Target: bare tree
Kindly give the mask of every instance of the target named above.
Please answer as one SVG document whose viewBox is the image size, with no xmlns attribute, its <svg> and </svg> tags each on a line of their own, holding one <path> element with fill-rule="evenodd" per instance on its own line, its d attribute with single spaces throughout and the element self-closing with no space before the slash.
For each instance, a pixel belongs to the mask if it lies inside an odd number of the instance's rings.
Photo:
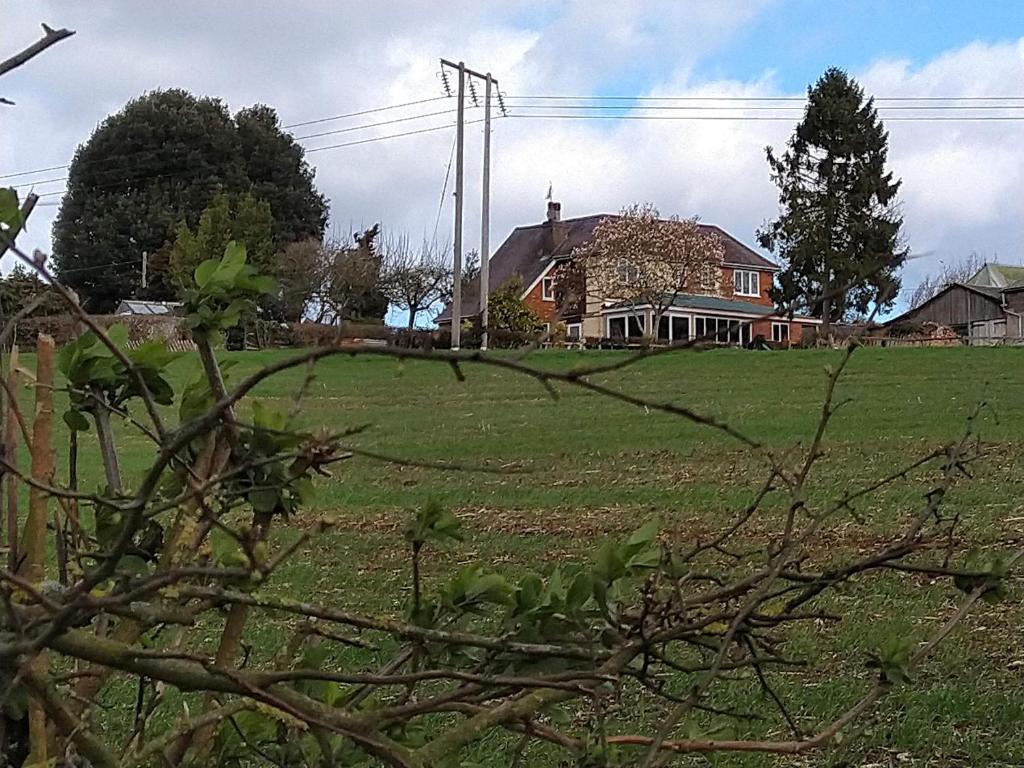
<svg viewBox="0 0 1024 768">
<path fill-rule="evenodd" d="M 652 328 L 657 329 L 660 318 L 680 293 L 728 293 L 732 286 L 721 286 L 721 269 L 725 248 L 718 237 L 701 231 L 695 219 L 663 218 L 652 204 L 636 204 L 623 209 L 620 215 L 606 218 L 597 225 L 590 240 L 573 252 L 567 272 L 581 274 L 583 279 L 569 282 L 585 284 L 586 295 L 593 299 L 621 303 L 637 309 L 649 308 L 653 315 Z"/>
<path fill-rule="evenodd" d="M 299 322 L 310 314 L 319 310 L 321 297 L 327 280 L 329 260 L 327 254 L 327 250 L 321 241 L 314 239 L 308 239 L 288 244 L 279 257 L 280 265 L 278 281 L 280 285 L 282 308 L 286 319 Z"/>
<path fill-rule="evenodd" d="M 950 284 L 966 282 L 984 266 L 985 260 L 978 252 L 974 251 L 965 257 L 948 263 L 940 262 L 940 272 L 924 276 L 910 295 L 908 303 L 911 309 L 917 308 L 940 292 Z"/>
<path fill-rule="evenodd" d="M 407 329 L 413 329 L 420 314 L 450 296 L 453 269 L 446 259 L 447 249 L 425 240 L 419 247 L 414 246 L 407 235 L 387 237 L 383 246 L 382 286 L 385 294 L 392 305 L 408 312 Z"/>
<path fill-rule="evenodd" d="M 337 324 L 347 320 L 368 320 L 376 322 L 382 319 L 387 309 L 387 299 L 384 290 L 383 256 L 378 241 L 380 229 L 378 224 L 355 235 L 352 242 L 328 242 L 321 248 L 321 266 L 318 275 L 319 288 L 316 294 L 316 321 Z"/>
</svg>

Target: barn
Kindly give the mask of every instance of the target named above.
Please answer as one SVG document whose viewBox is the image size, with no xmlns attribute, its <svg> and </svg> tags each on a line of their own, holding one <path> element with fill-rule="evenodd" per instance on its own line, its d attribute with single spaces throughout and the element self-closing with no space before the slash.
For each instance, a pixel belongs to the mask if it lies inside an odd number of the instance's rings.
<svg viewBox="0 0 1024 768">
<path fill-rule="evenodd" d="M 1001 275 L 1008 269 L 992 269 L 1003 265 L 987 265 L 968 281 L 949 284 L 929 300 L 885 324 L 890 328 L 931 323 L 952 328 L 958 336 L 971 344 L 992 344 L 1024 340 L 1024 279 L 1008 280 Z"/>
</svg>

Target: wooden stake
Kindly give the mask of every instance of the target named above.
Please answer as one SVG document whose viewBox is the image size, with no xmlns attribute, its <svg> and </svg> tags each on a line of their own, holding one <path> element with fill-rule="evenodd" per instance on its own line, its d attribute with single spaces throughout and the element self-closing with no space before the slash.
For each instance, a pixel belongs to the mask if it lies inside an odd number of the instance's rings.
<svg viewBox="0 0 1024 768">
<path fill-rule="evenodd" d="M 52 485 L 55 464 L 52 439 L 54 366 L 55 360 L 55 343 L 51 336 L 39 335 L 37 343 L 35 398 L 35 415 L 33 427 L 31 473 L 33 479 L 47 485 Z M 22 538 L 23 544 L 23 557 L 19 574 L 36 586 L 45 580 L 46 542 L 49 495 L 44 491 L 31 486 L 29 493 L 29 507 Z M 48 732 L 45 712 L 40 702 L 32 696 L 29 703 L 30 765 L 44 765 L 48 759 Z M 31 664 L 35 670 L 45 673 L 48 663 L 45 653 L 40 653 Z"/>
<path fill-rule="evenodd" d="M 20 375 L 18 371 L 19 357 L 17 345 L 12 345 L 9 361 L 8 389 L 12 396 L 8 398 L 7 418 L 4 424 L 3 445 L 4 457 L 11 470 L 6 477 L 7 504 L 6 509 L 7 541 L 9 552 L 8 567 L 12 572 L 16 571 L 19 563 L 18 520 L 18 479 L 15 473 L 18 463 L 18 453 L 19 431 L 16 415 L 17 404 L 11 399 L 17 394 L 20 384 Z"/>
</svg>

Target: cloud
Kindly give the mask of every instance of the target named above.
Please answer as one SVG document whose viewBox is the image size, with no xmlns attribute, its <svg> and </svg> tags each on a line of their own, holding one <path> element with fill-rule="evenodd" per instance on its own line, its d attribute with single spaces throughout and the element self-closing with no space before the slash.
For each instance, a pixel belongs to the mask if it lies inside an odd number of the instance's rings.
<svg viewBox="0 0 1024 768">
<path fill-rule="evenodd" d="M 287 123 L 441 95 L 437 58 L 463 56 L 468 65 L 494 71 L 511 103 L 523 104 L 522 95 L 620 93 L 623 83 L 645 82 L 644 95 L 803 95 L 781 91 L 771 71 L 748 81 L 698 79 L 693 74 L 733 37 L 764 14 L 767 2 L 577 2 L 340 4 L 322 2 L 253 4 L 239 0 L 154 4 L 123 1 L 71 5 L 53 1 L 13 6 L 5 12 L 5 47 L 36 39 L 38 21 L 78 29 L 78 34 L 3 81 L 2 92 L 19 103 L 3 112 L 6 140 L 0 146 L 0 174 L 67 162 L 99 121 L 145 89 L 176 86 L 223 98 L 233 110 L 258 101 L 273 105 Z M 559 112 L 556 106 L 542 110 L 513 108 L 514 117 L 494 122 L 491 243 L 496 246 L 513 226 L 541 220 L 549 181 L 567 216 L 616 210 L 633 201 L 653 201 L 665 213 L 701 216 L 752 244 L 757 226 L 776 213 L 776 192 L 768 177 L 763 147 L 783 145 L 799 114 L 791 121 L 622 121 L 525 119 L 528 114 Z M 936 252 L 908 266 L 905 282 L 911 286 L 938 258 L 954 258 L 974 250 L 1019 259 L 1019 200 L 1024 198 L 1024 148 L 1017 123 L 891 122 L 890 166 L 901 179 L 907 233 L 914 250 Z M 319 186 L 332 201 L 332 224 L 341 235 L 378 221 L 416 237 L 432 234 L 440 206 L 439 240 L 451 239 L 451 182 L 441 195 L 453 141 L 452 131 L 442 131 L 310 153 Z M 881 95 L 975 95 L 999 93 L 1024 80 L 1024 39 L 1008 43 L 971 43 L 924 62 L 882 59 L 855 75 L 869 92 Z M 478 243 L 481 126 L 467 127 L 465 245 Z M 443 124 L 451 118 L 445 115 L 303 141 L 310 149 Z M 297 129 L 301 135 L 453 108 L 452 101 L 442 101 Z M 48 249 L 48 230 L 56 207 L 42 208 L 24 245 Z M 56 182 L 38 191 L 60 190 Z"/>
</svg>

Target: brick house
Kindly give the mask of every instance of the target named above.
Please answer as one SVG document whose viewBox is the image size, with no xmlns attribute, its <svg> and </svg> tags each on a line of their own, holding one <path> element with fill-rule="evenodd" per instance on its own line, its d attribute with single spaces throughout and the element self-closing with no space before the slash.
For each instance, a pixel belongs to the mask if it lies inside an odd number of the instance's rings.
<svg viewBox="0 0 1024 768">
<path fill-rule="evenodd" d="M 522 299 L 549 329 L 562 322 L 570 339 L 595 338 L 628 339 L 646 335 L 654 317 L 650 307 L 631 305 L 627 307 L 591 297 L 585 305 L 559 312 L 555 289 L 559 268 L 567 263 L 573 251 L 589 240 L 599 222 L 615 214 L 598 214 L 563 220 L 560 203 L 550 201 L 544 223 L 517 227 L 491 256 L 489 288 L 492 293 L 517 275 L 523 283 Z M 715 333 L 720 343 L 746 343 L 759 336 L 776 342 L 799 341 L 805 327 L 821 323 L 814 318 L 796 317 L 791 320 L 773 317 L 774 308 L 768 293 L 779 267 L 715 225 L 699 224 L 701 230 L 719 235 L 726 250 L 719 279 L 713 285 L 733 287 L 729 296 L 711 287 L 706 294 L 677 294 L 660 319 L 657 337 L 663 343 L 704 337 Z M 463 319 L 475 316 L 479 305 L 478 284 L 462 292 Z M 448 306 L 436 320 L 441 327 L 450 325 L 451 315 Z"/>
</svg>

